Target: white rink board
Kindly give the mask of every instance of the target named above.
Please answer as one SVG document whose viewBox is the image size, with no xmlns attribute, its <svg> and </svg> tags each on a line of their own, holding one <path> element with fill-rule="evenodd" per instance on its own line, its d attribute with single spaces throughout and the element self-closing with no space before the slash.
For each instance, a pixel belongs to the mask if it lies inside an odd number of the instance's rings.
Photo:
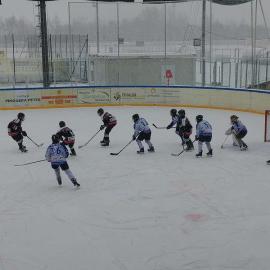
<svg viewBox="0 0 270 270">
<path fill-rule="evenodd" d="M 25 154 L 19 153 L 15 144 L 6 134 L 7 123 L 14 118 L 18 111 L 3 111 L 0 115 L 1 134 L 0 139 L 1 154 L 0 225 L 0 268 L 11 270 L 53 270 L 66 269 L 87 270 L 91 269 L 100 270 L 168 270 L 215 269 L 268 270 L 270 263 L 269 253 L 270 245 L 270 213 L 269 209 L 270 197 L 269 167 L 264 162 L 270 158 L 270 145 L 263 143 L 264 116 L 241 112 L 198 109 L 185 109 L 193 125 L 196 114 L 202 114 L 213 126 L 213 140 L 214 158 L 195 159 L 195 151 L 175 158 L 169 154 L 180 151 L 179 141 L 173 130 L 159 130 L 152 128 L 152 140 L 157 153 L 140 155 L 136 154 L 137 147 L 135 143 L 126 148 L 118 157 L 110 156 L 109 152 L 117 152 L 131 139 L 132 131 L 131 115 L 137 112 L 151 123 L 166 125 L 170 122 L 169 108 L 124 107 L 106 107 L 118 120 L 118 124 L 111 134 L 111 145 L 108 149 L 98 146 L 102 136 L 98 136 L 85 148 L 77 151 L 79 156 L 69 159 L 69 165 L 81 184 L 81 189 L 76 191 L 64 174 L 62 188 L 57 186 L 54 174 L 47 162 L 24 167 L 14 167 L 13 164 L 43 159 L 46 146 L 39 148 L 24 140 L 29 152 Z M 97 108 L 74 108 L 72 109 L 27 110 L 24 126 L 29 135 L 38 142 L 50 143 L 50 137 L 58 128 L 58 122 L 64 119 L 76 134 L 76 146 L 86 142 L 98 129 L 101 123 L 96 113 Z M 231 137 L 226 143 L 224 149 L 220 148 L 225 136 L 230 114 L 237 114 L 242 122 L 247 125 L 249 132 L 245 140 L 249 147 L 248 151 L 242 152 L 232 146 Z"/>
</svg>

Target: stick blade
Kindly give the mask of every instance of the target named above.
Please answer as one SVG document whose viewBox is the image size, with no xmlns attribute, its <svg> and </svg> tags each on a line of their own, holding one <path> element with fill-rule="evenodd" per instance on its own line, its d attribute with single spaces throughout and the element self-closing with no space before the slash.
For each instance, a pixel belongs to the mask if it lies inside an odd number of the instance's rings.
<svg viewBox="0 0 270 270">
<path fill-rule="evenodd" d="M 41 147 L 45 144 L 43 143 L 42 143 L 37 146 L 40 147 Z"/>
<path fill-rule="evenodd" d="M 113 156 L 120 154 L 118 153 L 110 153 L 110 155 L 115 155 Z"/>
</svg>

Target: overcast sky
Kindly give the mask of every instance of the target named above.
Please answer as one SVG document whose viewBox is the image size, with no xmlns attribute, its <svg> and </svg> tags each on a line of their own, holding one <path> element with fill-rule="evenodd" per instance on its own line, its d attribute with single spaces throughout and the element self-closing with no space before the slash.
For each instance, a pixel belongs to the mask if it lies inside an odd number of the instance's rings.
<svg viewBox="0 0 270 270">
<path fill-rule="evenodd" d="M 63 0 L 59 0 L 57 1 L 47 2 L 47 14 L 50 19 L 56 16 L 63 22 L 68 22 L 68 3 L 70 2 L 72 19 L 76 18 L 79 19 L 95 20 L 95 9 L 92 3 L 88 2 L 81 4 L 73 2 L 83 2 L 83 0 L 71 0 L 73 1 Z M 38 2 L 34 2 L 27 0 L 2 0 L 2 5 L 0 5 L 0 18 L 6 18 L 11 16 L 15 16 L 18 18 L 25 18 L 34 23 L 37 10 L 33 6 Z M 246 3 L 238 6 L 225 6 L 213 4 L 213 18 L 218 19 L 222 22 L 250 22 L 250 3 Z M 197 2 L 182 3 L 174 4 L 168 4 L 176 16 L 186 15 L 190 19 L 191 23 L 197 23 L 200 19 L 201 1 Z M 140 3 L 128 3 L 120 4 L 120 19 L 135 16 L 141 11 L 144 5 Z M 115 19 L 116 13 L 116 9 L 114 5 L 110 4 L 102 4 L 100 7 L 100 16 L 104 19 Z M 261 0 L 268 25 L 270 26 L 270 0 Z M 259 15 L 258 23 L 263 24 L 262 15 L 259 8 L 258 17 Z M 153 5 L 156 7 L 161 5 Z"/>
</svg>

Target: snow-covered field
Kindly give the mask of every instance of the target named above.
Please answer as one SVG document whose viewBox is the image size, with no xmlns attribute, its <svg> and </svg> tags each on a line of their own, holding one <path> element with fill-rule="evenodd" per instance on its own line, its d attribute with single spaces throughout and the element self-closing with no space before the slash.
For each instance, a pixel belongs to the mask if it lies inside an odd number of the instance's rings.
<svg viewBox="0 0 270 270">
<path fill-rule="evenodd" d="M 268 270 L 270 263 L 269 251 L 270 247 L 270 192 L 269 167 L 264 162 L 270 158 L 270 147 L 263 142 L 263 116 L 237 112 L 186 108 L 187 115 L 195 126 L 195 115 L 202 114 L 213 126 L 213 158 L 194 158 L 195 151 L 176 157 L 170 155 L 181 150 L 179 141 L 173 130 L 159 130 L 152 128 L 152 141 L 156 149 L 156 153 L 136 154 L 137 146 L 135 142 L 128 147 L 118 156 L 111 156 L 109 152 L 117 152 L 130 140 L 133 133 L 131 115 L 137 112 L 151 123 L 163 126 L 170 122 L 169 108 L 149 107 L 109 107 L 105 109 L 117 116 L 118 124 L 111 134 L 111 145 L 108 149 L 100 147 L 101 134 L 80 151 L 77 146 L 87 141 L 98 129 L 101 123 L 96 113 L 97 108 L 34 110 L 25 111 L 26 119 L 23 125 L 29 136 L 39 143 L 44 142 L 45 146 L 38 148 L 25 138 L 25 143 L 29 151 L 25 154 L 19 152 L 15 143 L 7 136 L 6 127 L 9 121 L 15 118 L 17 111 L 2 111 L 0 115 L 1 180 L 0 197 L 0 270 L 189 270 L 193 269 L 216 270 L 233 269 Z M 54 172 L 46 161 L 22 167 L 14 167 L 15 164 L 43 159 L 52 134 L 57 132 L 59 120 L 64 120 L 76 133 L 76 145 L 78 156 L 69 158 L 69 165 L 81 185 L 79 190 L 75 189 L 63 173 L 63 187 L 57 187 Z M 230 137 L 223 150 L 220 147 L 225 138 L 224 132 L 229 127 L 229 116 L 235 112 L 250 130 L 245 140 L 249 147 L 248 151 L 242 152 L 232 146 Z"/>
</svg>

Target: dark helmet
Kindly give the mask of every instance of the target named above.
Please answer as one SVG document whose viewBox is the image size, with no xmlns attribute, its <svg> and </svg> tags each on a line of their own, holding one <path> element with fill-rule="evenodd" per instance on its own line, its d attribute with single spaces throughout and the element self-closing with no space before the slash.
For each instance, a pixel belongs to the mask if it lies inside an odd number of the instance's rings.
<svg viewBox="0 0 270 270">
<path fill-rule="evenodd" d="M 18 112 L 17 118 L 22 121 L 25 119 L 25 114 L 21 112 L 19 114 Z"/>
<path fill-rule="evenodd" d="M 170 110 L 170 114 L 172 117 L 176 116 L 177 112 L 177 110 L 176 109 L 172 109 Z"/>
<path fill-rule="evenodd" d="M 61 128 L 66 126 L 66 123 L 64 121 L 60 121 L 59 124 L 60 129 Z"/>
<path fill-rule="evenodd" d="M 52 143 L 57 144 L 55 143 L 59 143 L 60 139 L 58 135 L 54 134 L 53 136 L 52 134 L 51 140 L 52 138 Z"/>
<path fill-rule="evenodd" d="M 203 115 L 197 115 L 196 117 L 196 121 L 199 122 L 201 122 L 203 119 Z"/>
<path fill-rule="evenodd" d="M 139 115 L 138 114 L 134 114 L 133 116 L 132 114 L 132 118 L 134 122 L 137 122 L 139 119 Z"/>
<path fill-rule="evenodd" d="M 97 113 L 100 117 L 101 116 L 104 114 L 104 110 L 101 108 L 100 107 L 97 111 Z"/>
<path fill-rule="evenodd" d="M 185 110 L 182 109 L 178 111 L 178 115 L 182 118 L 186 117 L 185 116 Z"/>
<path fill-rule="evenodd" d="M 231 122 L 234 122 L 238 120 L 238 116 L 234 115 L 231 115 L 230 120 L 231 118 Z"/>
</svg>

